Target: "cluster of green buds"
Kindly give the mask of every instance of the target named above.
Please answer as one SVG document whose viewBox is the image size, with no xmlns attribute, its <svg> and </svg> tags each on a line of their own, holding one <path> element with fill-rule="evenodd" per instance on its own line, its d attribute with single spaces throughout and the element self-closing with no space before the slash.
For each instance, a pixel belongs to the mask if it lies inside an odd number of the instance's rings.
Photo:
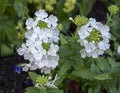
<svg viewBox="0 0 120 93">
<path fill-rule="evenodd" d="M 37 9 L 41 9 L 45 8 L 45 10 L 50 12 L 51 11 L 54 9 L 54 5 L 56 4 L 56 0 L 29 0 L 29 3 L 34 3 L 35 4 Z"/>
<path fill-rule="evenodd" d="M 76 0 L 66 0 L 64 4 L 64 6 L 63 11 L 67 13 L 71 12 L 74 8 L 75 6 Z"/>
<path fill-rule="evenodd" d="M 35 85 L 39 88 L 40 86 L 41 88 L 45 87 L 46 83 L 50 82 L 49 81 L 48 77 L 44 75 L 39 75 L 36 79 L 36 81 L 37 85 Z"/>
<path fill-rule="evenodd" d="M 111 15 L 113 15 L 118 13 L 119 9 L 117 6 L 118 5 L 112 5 L 108 7 L 108 10 Z"/>
<path fill-rule="evenodd" d="M 78 17 L 77 15 L 74 19 L 70 17 L 69 19 L 75 24 L 79 27 L 80 27 L 88 23 L 88 18 L 87 17 L 78 15 Z"/>
<path fill-rule="evenodd" d="M 56 0 L 45 0 L 45 10 L 47 11 L 51 11 L 55 8 L 52 6 L 56 4 Z"/>
<path fill-rule="evenodd" d="M 59 77 L 56 75 L 54 79 L 55 80 L 51 80 L 52 78 L 50 76 L 40 75 L 36 78 L 36 85 L 34 85 L 38 88 L 47 88 L 45 87 L 52 88 L 57 88 L 54 84 L 55 82 Z"/>
<path fill-rule="evenodd" d="M 20 31 L 18 32 L 17 33 L 16 38 L 19 39 L 23 40 L 25 37 L 25 30 L 23 26 L 23 21 L 21 20 L 19 20 L 16 27 L 16 30 Z"/>
<path fill-rule="evenodd" d="M 110 14 L 107 15 L 107 20 L 106 24 L 110 24 L 108 23 L 112 21 L 112 16 L 118 13 L 119 9 L 117 5 L 110 5 L 108 8 L 108 10 Z"/>
</svg>

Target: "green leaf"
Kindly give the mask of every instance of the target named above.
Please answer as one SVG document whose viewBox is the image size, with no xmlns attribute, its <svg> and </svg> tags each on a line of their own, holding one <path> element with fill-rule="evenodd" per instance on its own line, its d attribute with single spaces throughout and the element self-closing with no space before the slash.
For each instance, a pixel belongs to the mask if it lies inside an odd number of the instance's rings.
<svg viewBox="0 0 120 93">
<path fill-rule="evenodd" d="M 91 69 L 90 70 L 95 73 L 97 74 L 101 72 L 100 71 L 99 68 L 94 64 L 96 63 L 92 63 L 91 65 Z"/>
<path fill-rule="evenodd" d="M 40 93 L 47 93 L 46 88 L 41 88 L 40 91 Z"/>
<path fill-rule="evenodd" d="M 30 79 L 32 79 L 33 83 L 36 84 L 36 79 L 38 76 L 36 73 L 32 72 L 28 72 Z"/>
<path fill-rule="evenodd" d="M 109 89 L 109 93 L 120 93 L 118 92 L 117 92 L 116 83 L 113 83 L 108 85 Z"/>
<path fill-rule="evenodd" d="M 70 46 L 60 46 L 59 51 L 60 56 L 63 57 L 70 57 L 71 55 L 74 56 L 72 55 L 74 51 L 71 51 Z"/>
<path fill-rule="evenodd" d="M 108 73 L 104 73 L 102 74 L 101 74 L 94 76 L 94 79 L 99 80 L 106 80 L 111 79 L 110 75 Z"/>
<path fill-rule="evenodd" d="M 0 47 L 0 56 L 5 56 L 12 55 L 14 52 L 14 48 L 15 34 L 15 26 L 13 22 L 14 21 L 9 20 L 7 16 L 3 15 L 1 16 L 0 17 L 0 35 L 1 33 L 0 40 L 0 44 L 1 42 Z"/>
<path fill-rule="evenodd" d="M 27 88 L 25 93 L 42 93 L 39 91 L 41 90 L 35 87 L 29 87 Z"/>
<path fill-rule="evenodd" d="M 6 6 L 6 0 L 0 0 L 0 15 L 5 12 Z"/>
<path fill-rule="evenodd" d="M 15 0 L 14 5 L 14 7 L 19 17 L 23 17 L 28 14 L 27 1 L 25 0 Z"/>
<path fill-rule="evenodd" d="M 12 55 L 14 52 L 13 47 L 15 46 L 13 44 L 9 45 L 6 45 L 2 43 L 0 47 L 1 49 L 0 48 L 1 52 L 0 55 L 3 57 L 7 55 Z"/>
<path fill-rule="evenodd" d="M 48 88 L 47 91 L 47 93 L 63 93 L 63 91 L 58 89 L 52 88 Z"/>
<path fill-rule="evenodd" d="M 110 69 L 110 68 L 109 64 L 105 58 L 99 57 L 100 58 L 96 59 L 96 64 L 99 68 L 101 71 L 109 71 Z"/>
<path fill-rule="evenodd" d="M 59 71 L 59 75 L 63 75 L 64 74 L 70 69 L 71 65 L 69 62 L 64 62 L 64 64 L 62 66 Z"/>
<path fill-rule="evenodd" d="M 77 77 L 80 77 L 84 79 L 88 79 L 93 80 L 94 73 L 91 72 L 89 68 L 88 69 L 85 65 L 81 66 L 83 65 L 77 65 L 79 66 L 75 66 L 77 67 L 75 71 L 72 72 L 73 75 Z"/>
<path fill-rule="evenodd" d="M 118 66 L 120 66 L 120 65 L 117 64 L 114 59 L 113 59 L 109 57 L 107 59 L 113 69 L 114 69 Z"/>
<path fill-rule="evenodd" d="M 64 36 L 61 34 L 60 37 L 61 45 L 65 45 L 68 44 L 68 43 Z"/>
</svg>

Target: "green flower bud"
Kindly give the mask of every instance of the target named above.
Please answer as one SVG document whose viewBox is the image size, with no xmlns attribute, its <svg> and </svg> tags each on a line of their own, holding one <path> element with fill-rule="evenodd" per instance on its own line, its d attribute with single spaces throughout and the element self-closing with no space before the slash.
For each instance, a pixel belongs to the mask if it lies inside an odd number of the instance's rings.
<svg viewBox="0 0 120 93">
<path fill-rule="evenodd" d="M 49 83 L 48 77 L 44 75 L 40 76 L 38 76 L 36 80 L 36 84 L 37 82 L 40 87 L 45 87 L 45 85 L 48 81 Z"/>
<path fill-rule="evenodd" d="M 46 4 L 45 9 L 48 11 L 52 11 L 54 9 L 52 5 L 48 4 Z"/>
<path fill-rule="evenodd" d="M 64 4 L 64 6 L 63 11 L 67 13 L 73 10 L 75 6 L 76 0 L 66 0 Z"/>
<path fill-rule="evenodd" d="M 110 12 L 110 14 L 114 15 L 112 14 L 117 14 L 119 10 L 120 9 L 116 6 L 118 5 L 112 5 L 108 7 L 108 11 Z"/>
<path fill-rule="evenodd" d="M 87 24 L 88 22 L 88 18 L 84 16 L 79 16 L 81 15 L 77 16 L 73 19 L 71 17 L 70 20 L 74 22 L 76 25 L 80 27 Z"/>
</svg>

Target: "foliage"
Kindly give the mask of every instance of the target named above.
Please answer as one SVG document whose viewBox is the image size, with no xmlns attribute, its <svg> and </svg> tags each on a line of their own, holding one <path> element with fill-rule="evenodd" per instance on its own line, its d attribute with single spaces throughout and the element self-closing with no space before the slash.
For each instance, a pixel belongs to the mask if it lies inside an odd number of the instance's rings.
<svg viewBox="0 0 120 93">
<path fill-rule="evenodd" d="M 35 73 L 31 72 L 29 72 L 29 76 L 33 83 L 35 85 L 27 88 L 25 93 L 63 93 L 67 88 L 64 83 L 68 77 L 69 79 L 76 80 L 80 85 L 80 93 L 104 93 L 105 90 L 106 92 L 107 93 L 120 93 L 120 84 L 119 86 L 120 78 L 120 56 L 117 52 L 117 49 L 120 42 L 120 18 L 119 14 L 116 14 L 116 11 L 111 11 L 115 13 L 107 13 L 107 20 L 106 24 L 110 26 L 110 31 L 111 35 L 110 42 L 111 46 L 110 49 L 105 52 L 105 54 L 99 57 L 94 59 L 92 58 L 87 58 L 83 59 L 80 55 L 80 50 L 84 46 L 79 46 L 81 45 L 77 42 L 79 38 L 79 37 L 77 33 L 78 27 L 82 26 L 88 22 L 88 19 L 83 16 L 87 16 L 91 11 L 94 4 L 97 0 L 71 0 L 75 2 L 70 3 L 70 0 L 17 0 L 0 0 L 0 56 L 2 57 L 6 56 L 11 55 L 14 53 L 14 49 L 16 49 L 21 45 L 24 40 L 25 30 L 26 32 L 25 26 L 25 22 L 26 18 L 31 17 L 32 17 L 35 11 L 39 9 L 44 9 L 51 14 L 51 13 L 57 16 L 59 21 L 60 27 L 61 32 L 60 37 L 60 43 L 59 54 L 60 58 L 58 67 L 52 72 L 52 76 L 55 76 L 56 72 L 58 74 L 59 78 L 55 81 L 55 85 L 61 89 L 51 88 L 45 88 L 47 87 L 41 88 L 35 87 L 36 83 L 37 83 L 36 80 L 39 75 Z M 107 4 L 105 5 L 116 4 L 120 9 L 120 0 L 98 0 Z M 72 28 L 73 24 L 69 19 L 69 17 L 77 18 L 72 22 L 76 23 L 77 29 Z M 76 19 L 82 16 L 81 20 L 80 20 Z M 69 33 L 69 30 L 73 30 L 71 31 L 75 33 Z M 81 16 L 75 16 L 79 14 Z"/>
</svg>

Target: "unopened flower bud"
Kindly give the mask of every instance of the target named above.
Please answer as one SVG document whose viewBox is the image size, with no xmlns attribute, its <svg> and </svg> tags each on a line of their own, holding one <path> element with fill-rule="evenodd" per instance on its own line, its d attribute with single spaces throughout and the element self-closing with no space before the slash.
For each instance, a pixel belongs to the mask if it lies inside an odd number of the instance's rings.
<svg viewBox="0 0 120 93">
<path fill-rule="evenodd" d="M 112 5 L 108 7 L 108 11 L 110 12 L 110 14 L 114 15 L 112 14 L 117 14 L 119 10 L 118 6 L 116 5 Z"/>
</svg>

